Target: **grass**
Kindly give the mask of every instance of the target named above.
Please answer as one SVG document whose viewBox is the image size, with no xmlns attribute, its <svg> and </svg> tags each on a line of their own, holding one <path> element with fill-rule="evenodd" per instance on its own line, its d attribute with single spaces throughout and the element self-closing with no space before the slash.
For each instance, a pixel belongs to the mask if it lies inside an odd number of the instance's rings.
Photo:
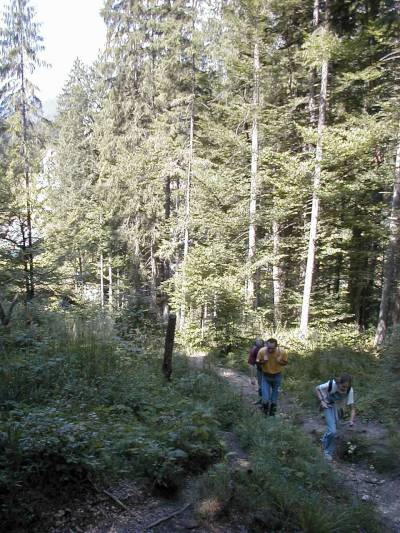
<svg viewBox="0 0 400 533">
<path fill-rule="evenodd" d="M 316 451 L 309 438 L 286 421 L 278 419 L 268 419 L 242 405 L 236 416 L 235 428 L 242 447 L 249 454 L 250 468 L 244 469 L 240 468 L 232 469 L 227 461 L 219 463 L 204 474 L 199 490 L 200 499 L 197 508 L 198 513 L 209 520 L 225 514 L 238 513 L 242 521 L 251 532 L 264 531 L 298 531 L 335 533 L 361 531 L 375 532 L 379 530 L 374 512 L 370 506 L 362 504 L 345 489 L 342 482 Z"/>
</svg>

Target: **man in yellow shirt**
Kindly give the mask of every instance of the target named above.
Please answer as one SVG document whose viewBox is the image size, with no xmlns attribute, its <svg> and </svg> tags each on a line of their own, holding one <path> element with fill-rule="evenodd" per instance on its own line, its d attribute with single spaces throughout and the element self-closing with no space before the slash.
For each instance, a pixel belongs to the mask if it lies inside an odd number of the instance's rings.
<svg viewBox="0 0 400 533">
<path fill-rule="evenodd" d="M 265 342 L 265 347 L 260 349 L 257 355 L 256 362 L 261 367 L 262 373 L 261 390 L 262 388 L 262 402 L 265 415 L 275 416 L 277 401 L 282 378 L 281 373 L 282 368 L 287 365 L 288 359 L 287 354 L 278 347 L 277 339 L 271 338 Z"/>
</svg>

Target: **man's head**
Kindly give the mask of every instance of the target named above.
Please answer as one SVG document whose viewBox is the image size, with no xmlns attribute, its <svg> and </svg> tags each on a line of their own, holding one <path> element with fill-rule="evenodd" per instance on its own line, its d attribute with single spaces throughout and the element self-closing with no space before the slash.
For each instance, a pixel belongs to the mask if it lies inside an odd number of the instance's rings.
<svg viewBox="0 0 400 533">
<path fill-rule="evenodd" d="M 274 351 L 277 347 L 278 343 L 276 339 L 272 338 L 271 338 L 267 340 L 265 344 L 269 352 L 270 352 Z"/>
<path fill-rule="evenodd" d="M 339 392 L 343 394 L 350 390 L 352 383 L 352 379 L 351 375 L 347 374 L 343 374 L 338 378 L 337 383 L 338 388 Z"/>
<path fill-rule="evenodd" d="M 264 345 L 264 341 L 262 339 L 258 338 L 255 341 L 255 346 L 259 348 L 263 347 Z"/>
</svg>

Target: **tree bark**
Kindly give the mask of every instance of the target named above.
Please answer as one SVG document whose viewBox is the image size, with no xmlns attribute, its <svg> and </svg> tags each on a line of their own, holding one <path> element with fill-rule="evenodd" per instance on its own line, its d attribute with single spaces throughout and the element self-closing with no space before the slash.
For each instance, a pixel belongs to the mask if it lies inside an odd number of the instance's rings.
<svg viewBox="0 0 400 533">
<path fill-rule="evenodd" d="M 108 300 L 109 308 L 112 309 L 113 303 L 113 283 L 112 268 L 111 257 L 109 257 L 108 268 L 108 281 L 109 285 L 108 288 Z"/>
<path fill-rule="evenodd" d="M 190 112 L 189 135 L 189 152 L 186 184 L 185 207 L 185 218 L 184 241 L 184 261 L 186 260 L 189 249 L 189 232 L 190 210 L 190 199 L 193 165 L 193 152 L 194 130 L 195 94 L 195 61 L 194 54 L 192 54 L 192 66 L 191 74 L 192 78 L 191 83 L 192 83 L 190 101 Z M 193 29 L 194 27 L 194 17 L 193 19 Z"/>
<path fill-rule="evenodd" d="M 116 280 L 116 303 L 118 310 L 121 306 L 120 287 L 120 271 L 121 270 L 117 269 Z"/>
<path fill-rule="evenodd" d="M 183 263 L 185 264 L 189 251 L 189 234 L 190 212 L 191 188 L 193 169 L 194 128 L 195 102 L 195 58 L 194 53 L 192 53 L 191 62 L 191 86 L 190 105 L 189 132 L 189 148 L 187 174 L 185 194 L 185 206 L 184 229 L 184 240 Z M 183 327 L 185 322 L 186 306 L 186 285 L 185 272 L 183 268 L 183 300 L 180 309 L 180 319 L 179 323 L 180 327 Z M 195 16 L 193 11 L 192 25 L 192 29 L 194 32 L 195 24 Z M 194 11 L 196 2 L 193 2 L 192 6 Z"/>
<path fill-rule="evenodd" d="M 251 140 L 251 167 L 250 190 L 249 217 L 248 246 L 248 273 L 246 287 L 246 298 L 249 305 L 254 308 L 256 304 L 254 275 L 251 270 L 256 251 L 256 225 L 255 221 L 257 206 L 258 166 L 259 150 L 258 125 L 259 97 L 259 81 L 260 69 L 259 46 L 257 40 L 254 45 L 253 54 L 253 118 Z"/>
<path fill-rule="evenodd" d="M 83 269 L 83 262 L 82 255 L 80 252 L 78 260 L 79 262 L 79 274 L 80 282 L 79 284 L 81 289 L 82 294 L 84 289 Z"/>
<path fill-rule="evenodd" d="M 176 317 L 174 314 L 170 314 L 168 318 L 167 330 L 166 332 L 164 352 L 163 362 L 162 369 L 164 375 L 169 382 L 172 372 L 172 358 L 174 342 L 175 331 L 176 323 Z"/>
<path fill-rule="evenodd" d="M 30 286 L 29 270 L 28 263 L 28 256 L 26 250 L 27 250 L 26 241 L 25 226 L 24 222 L 20 219 L 19 224 L 21 235 L 22 243 L 21 245 L 23 262 L 24 274 L 25 292 L 26 294 L 25 303 L 29 302 Z"/>
<path fill-rule="evenodd" d="M 103 271 L 104 267 L 103 262 L 103 254 L 101 251 L 100 256 L 100 262 L 99 266 L 100 272 L 100 298 L 101 306 L 103 309 L 104 305 L 104 275 Z"/>
<path fill-rule="evenodd" d="M 154 253 L 154 237 L 152 237 L 150 247 L 150 259 L 151 275 L 150 279 L 151 295 L 151 301 L 155 308 L 157 308 L 157 268 L 156 259 Z"/>
<path fill-rule="evenodd" d="M 323 155 L 323 148 L 322 144 L 323 138 L 323 133 L 326 121 L 326 114 L 329 61 L 326 59 L 322 61 L 321 72 L 320 99 L 319 106 L 318 129 L 318 137 L 316 146 L 312 204 L 308 249 L 307 259 L 300 324 L 300 332 L 303 337 L 307 336 L 308 330 L 309 313 L 314 269 L 315 265 L 315 254 L 318 226 L 319 208 L 320 204 L 319 193 L 321 178 L 321 167 Z M 326 16 L 328 20 L 328 12 Z"/>
<path fill-rule="evenodd" d="M 399 289 L 399 271 L 400 249 L 400 129 L 399 131 L 396 158 L 393 191 L 389 230 L 389 240 L 386 255 L 386 261 L 384 267 L 384 276 L 379 314 L 378 322 L 375 339 L 375 346 L 379 346 L 384 343 L 388 330 L 392 326 L 398 325 L 399 321 L 400 298 Z"/>
<path fill-rule="evenodd" d="M 311 69 L 310 82 L 309 105 L 310 122 L 313 127 L 317 124 L 317 118 L 315 96 L 315 85 L 317 77 L 317 73 L 315 68 Z M 320 20 L 319 0 L 314 0 L 313 11 L 313 25 L 314 29 L 318 28 Z"/>
<path fill-rule="evenodd" d="M 189 231 L 190 209 L 190 196 L 192 176 L 193 152 L 194 119 L 194 95 L 192 95 L 190 107 L 190 119 L 189 142 L 189 154 L 187 176 L 186 184 L 185 205 L 185 218 L 184 241 L 184 260 L 186 259 L 188 254 L 189 248 Z"/>
<path fill-rule="evenodd" d="M 32 223 L 31 181 L 30 176 L 30 167 L 28 153 L 28 132 L 27 109 L 26 83 L 25 76 L 25 61 L 22 46 L 20 52 L 21 95 L 22 94 L 20 107 L 22 133 L 21 154 L 23 161 L 24 169 L 25 191 L 26 217 L 27 237 L 28 245 L 26 255 L 28 280 L 26 297 L 29 302 L 34 296 L 34 275 L 33 252 Z M 22 6 L 18 1 L 19 8 L 22 16 Z"/>
<path fill-rule="evenodd" d="M 280 244 L 279 225 L 274 219 L 272 224 L 273 236 L 273 287 L 274 309 L 274 322 L 276 327 L 282 323 L 282 310 L 281 303 L 283 291 L 283 273 L 282 269 L 280 265 L 280 260 L 278 259 L 280 251 Z"/>
</svg>

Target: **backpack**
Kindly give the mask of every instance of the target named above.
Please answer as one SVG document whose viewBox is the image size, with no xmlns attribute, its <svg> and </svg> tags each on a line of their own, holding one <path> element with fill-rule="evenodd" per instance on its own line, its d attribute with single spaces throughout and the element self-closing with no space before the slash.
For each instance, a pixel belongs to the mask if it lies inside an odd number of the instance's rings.
<svg viewBox="0 0 400 533">
<path fill-rule="evenodd" d="M 333 378 L 329 380 L 327 395 L 327 396 L 326 400 L 328 404 L 332 405 L 334 404 L 336 400 L 334 399 L 329 399 L 333 387 L 333 383 L 334 379 Z M 338 410 L 339 418 L 343 418 L 343 410 L 344 409 L 340 408 Z M 347 396 L 349 393 L 352 386 L 351 384 L 350 384 L 345 394 Z M 319 401 L 319 410 L 322 411 L 324 410 Z"/>
<path fill-rule="evenodd" d="M 260 347 L 255 344 L 255 345 L 252 346 L 249 352 L 248 359 L 248 364 L 254 366 L 256 363 L 256 358 L 259 351 L 262 347 L 261 345 Z"/>
</svg>

